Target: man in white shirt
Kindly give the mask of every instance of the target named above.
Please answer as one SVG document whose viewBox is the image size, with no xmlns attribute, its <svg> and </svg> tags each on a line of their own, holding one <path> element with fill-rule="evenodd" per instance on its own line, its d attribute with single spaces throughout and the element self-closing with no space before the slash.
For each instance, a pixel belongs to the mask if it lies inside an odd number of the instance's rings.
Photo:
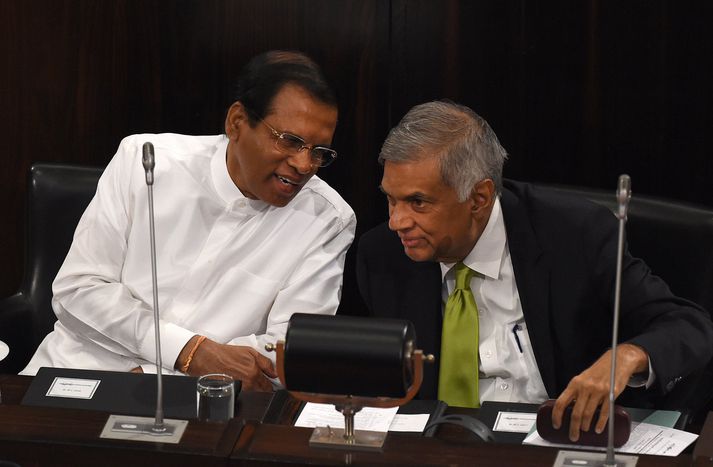
<svg viewBox="0 0 713 467">
<path fill-rule="evenodd" d="M 248 389 L 269 390 L 276 374 L 271 359 L 262 354 L 265 344 L 283 337 L 289 317 L 296 312 L 335 314 L 340 296 L 345 254 L 354 237 L 356 218 L 347 203 L 314 173 L 337 157 L 330 147 L 337 120 L 336 98 L 317 65 L 305 55 L 292 52 L 269 52 L 251 59 L 238 79 L 237 96 L 226 115 L 224 136 L 136 135 L 125 138 L 100 180 L 96 194 L 79 223 L 71 249 L 53 285 L 53 306 L 58 319 L 54 331 L 47 336 L 22 374 L 34 374 L 42 366 L 49 366 L 150 372 L 155 358 L 147 194 L 141 156 L 143 142 L 152 142 L 155 148 L 154 194 L 162 360 L 167 370 L 193 375 L 221 372 L 235 376 Z"/>
<path fill-rule="evenodd" d="M 474 407 L 484 400 L 539 403 L 557 397 L 552 424 L 559 428 L 565 407 L 574 402 L 569 435 L 573 441 L 593 426 L 599 433 L 606 427 L 610 373 L 611 316 L 617 239 L 617 220 L 606 208 L 517 182 L 502 180 L 502 167 L 507 156 L 487 122 L 466 107 L 447 102 L 432 102 L 412 108 L 386 139 L 379 158 L 384 167 L 381 187 L 389 203 L 389 221 L 362 235 L 357 254 L 357 274 L 362 297 L 373 314 L 408 319 L 415 323 L 420 348 L 437 355 L 437 368 L 426 368 L 421 397 L 444 399 L 448 404 Z M 622 293 L 621 344 L 617 348 L 616 396 L 629 385 L 640 387 L 637 391 L 667 393 L 687 375 L 705 366 L 712 354 L 713 325 L 708 314 L 696 305 L 674 296 L 660 278 L 653 276 L 643 262 L 625 254 Z M 601 408 L 601 416 L 595 420 L 596 409 Z"/>
</svg>

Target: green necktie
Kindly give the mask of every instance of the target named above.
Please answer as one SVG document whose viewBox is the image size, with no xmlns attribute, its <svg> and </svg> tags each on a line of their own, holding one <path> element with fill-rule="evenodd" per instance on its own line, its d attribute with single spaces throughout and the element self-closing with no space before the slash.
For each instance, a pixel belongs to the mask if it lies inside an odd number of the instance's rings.
<svg viewBox="0 0 713 467">
<path fill-rule="evenodd" d="M 478 370 L 479 365 L 478 358 L 479 324 L 477 306 L 469 284 L 475 272 L 460 262 L 455 265 L 455 288 L 447 300 L 443 321 L 438 395 L 439 399 L 452 406 L 465 407 L 479 407 Z"/>
</svg>

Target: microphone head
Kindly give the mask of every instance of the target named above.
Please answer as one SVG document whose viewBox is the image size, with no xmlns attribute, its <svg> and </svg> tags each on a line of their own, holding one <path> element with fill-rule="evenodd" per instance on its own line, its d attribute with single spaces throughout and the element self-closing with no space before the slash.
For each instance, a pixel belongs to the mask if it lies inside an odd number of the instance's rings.
<svg viewBox="0 0 713 467">
<path fill-rule="evenodd" d="M 153 185 L 153 170 L 155 166 L 155 160 L 154 147 L 151 142 L 145 142 L 143 145 L 143 150 L 142 163 L 145 170 L 146 176 L 146 181 L 147 185 Z"/>
<path fill-rule="evenodd" d="M 623 174 L 619 176 L 618 182 L 617 195 L 617 199 L 619 203 L 628 203 L 631 197 L 631 180 L 628 174 Z"/>
</svg>

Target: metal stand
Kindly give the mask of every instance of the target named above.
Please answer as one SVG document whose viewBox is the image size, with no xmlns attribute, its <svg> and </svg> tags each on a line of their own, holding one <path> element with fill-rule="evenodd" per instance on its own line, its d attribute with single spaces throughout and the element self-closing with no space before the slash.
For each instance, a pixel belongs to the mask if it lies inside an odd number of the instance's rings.
<svg viewBox="0 0 713 467">
<path fill-rule="evenodd" d="M 399 399 L 383 397 L 365 397 L 346 395 L 339 395 L 319 394 L 290 391 L 291 395 L 298 400 L 310 402 L 334 404 L 336 409 L 344 414 L 345 422 L 345 429 L 333 428 L 329 426 L 315 428 L 309 441 L 310 447 L 322 447 L 353 450 L 370 451 L 381 451 L 386 437 L 388 433 L 354 429 L 354 416 L 364 407 L 376 407 L 385 408 L 399 406 L 404 404 L 413 398 L 420 388 L 423 378 L 423 361 L 431 363 L 435 361 L 434 355 L 424 355 L 421 350 L 410 350 L 406 358 L 412 366 L 413 374 L 413 381 L 403 398 Z M 266 351 L 276 351 L 276 368 L 281 381 L 285 381 L 284 360 L 284 342 L 265 345 Z"/>
<path fill-rule="evenodd" d="M 607 464 L 606 454 L 582 451 L 570 451 L 560 450 L 554 464 L 554 467 L 583 467 L 581 466 L 594 467 L 608 466 L 615 467 L 635 467 L 638 460 L 638 456 L 624 455 L 617 455 L 613 464 Z"/>
<path fill-rule="evenodd" d="M 325 427 L 318 427 L 314 430 L 309 442 L 311 447 L 325 447 L 367 451 L 381 451 L 386 437 L 387 433 L 364 430 L 354 430 L 354 416 L 362 409 L 349 404 L 344 405 L 335 407 L 344 415 L 345 422 L 344 429 Z"/>
</svg>

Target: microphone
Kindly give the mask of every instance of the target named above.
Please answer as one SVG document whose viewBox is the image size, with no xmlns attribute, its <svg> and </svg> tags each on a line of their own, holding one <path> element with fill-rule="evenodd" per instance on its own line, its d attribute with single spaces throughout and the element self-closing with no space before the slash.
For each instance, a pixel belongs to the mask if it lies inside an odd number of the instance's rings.
<svg viewBox="0 0 713 467">
<path fill-rule="evenodd" d="M 612 359 L 610 373 L 608 436 L 607 450 L 606 457 L 603 465 L 607 467 L 617 467 L 614 451 L 615 419 L 614 391 L 616 368 L 616 353 L 618 341 L 618 329 L 620 313 L 622 270 L 623 256 L 624 252 L 625 224 L 627 220 L 627 213 L 629 202 L 631 198 L 631 180 L 628 175 L 623 174 L 619 176 L 616 195 L 618 204 L 618 214 L 619 224 L 617 249 L 614 305 L 612 337 Z"/>
<path fill-rule="evenodd" d="M 143 150 L 142 163 L 145 170 L 146 183 L 148 187 L 149 186 L 153 185 L 154 178 L 153 177 L 153 170 L 155 166 L 155 161 L 154 148 L 152 143 L 146 142 L 143 146 Z"/>
<path fill-rule="evenodd" d="M 619 221 L 616 266 L 611 354 L 610 383 L 608 398 L 609 415 L 606 455 L 576 451 L 560 451 L 553 467 L 567 467 L 575 463 L 597 467 L 635 467 L 637 456 L 621 456 L 615 457 L 614 449 L 615 443 L 619 446 L 623 444 L 628 440 L 631 429 L 630 417 L 623 408 L 614 406 L 614 397 L 616 369 L 616 352 L 618 341 L 618 331 L 620 315 L 622 268 L 624 252 L 625 226 L 627 219 L 628 206 L 631 198 L 631 178 L 623 173 L 618 179 L 616 194 L 618 209 L 615 214 Z M 554 403 L 549 400 L 539 408 L 537 418 L 537 425 L 538 431 L 545 440 L 556 442 L 561 442 L 565 434 L 551 428 L 551 414 Z M 600 445 L 602 436 L 594 434 L 585 438 L 592 444 Z M 567 420 L 569 420 L 569 414 L 565 413 Z M 567 437 L 564 442 L 569 442 Z"/>
<path fill-rule="evenodd" d="M 153 144 L 145 141 L 142 148 L 142 162 L 145 172 L 148 195 L 150 246 L 152 281 L 153 303 L 153 313 L 155 332 L 156 361 L 157 377 L 157 392 L 155 418 L 111 415 L 107 421 L 100 437 L 147 441 L 157 441 L 159 436 L 162 443 L 179 443 L 187 425 L 187 421 L 170 419 L 164 420 L 163 399 L 162 366 L 159 323 L 159 311 L 157 277 L 153 193 L 155 158 Z"/>
<path fill-rule="evenodd" d="M 146 182 L 148 193 L 149 217 L 150 244 L 152 279 L 153 303 L 156 350 L 157 384 L 157 395 L 155 419 L 154 425 L 151 430 L 158 433 L 166 431 L 163 419 L 163 398 L 162 375 L 162 364 L 160 338 L 159 323 L 159 313 L 156 258 L 153 189 L 154 177 L 153 170 L 155 166 L 155 157 L 153 144 L 150 142 L 144 142 L 143 149 L 142 163 L 145 170 Z"/>
<path fill-rule="evenodd" d="M 626 220 L 627 216 L 628 205 L 631 198 L 631 180 L 629 176 L 625 174 L 621 174 L 618 180 L 617 194 L 616 194 L 618 205 L 618 218 Z"/>
</svg>

